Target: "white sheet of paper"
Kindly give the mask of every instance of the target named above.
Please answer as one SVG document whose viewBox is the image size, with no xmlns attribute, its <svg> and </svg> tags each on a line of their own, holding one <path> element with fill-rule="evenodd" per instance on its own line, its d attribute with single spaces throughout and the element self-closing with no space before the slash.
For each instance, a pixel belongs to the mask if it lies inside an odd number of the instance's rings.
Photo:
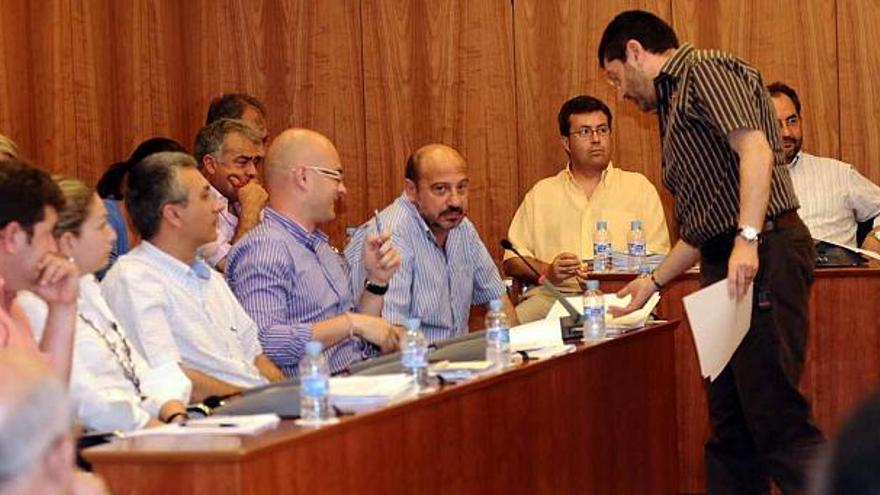
<svg viewBox="0 0 880 495">
<path fill-rule="evenodd" d="M 631 297 L 627 296 L 623 298 L 618 297 L 614 293 L 604 294 L 606 310 L 605 320 L 606 322 L 606 328 L 623 329 L 630 329 L 643 327 L 646 323 L 648 318 L 660 300 L 660 294 L 655 292 L 642 308 L 626 315 L 615 318 L 606 309 L 613 306 L 620 307 L 624 307 L 628 304 Z M 546 318 L 557 320 L 561 317 L 568 316 L 567 312 L 560 302 L 556 301 L 548 314 Z M 573 307 L 578 311 L 582 311 L 583 304 L 583 300 L 582 296 L 572 296 L 566 298 Z"/>
<path fill-rule="evenodd" d="M 683 301 L 693 335 L 701 370 L 701 375 L 714 381 L 728 363 L 749 329 L 752 309 L 753 284 L 749 285 L 746 295 L 739 301 L 730 298 L 728 294 L 728 281 L 725 279 L 684 297 Z"/>
<path fill-rule="evenodd" d="M 513 327 L 510 332 L 511 348 L 512 352 L 533 350 L 542 348 L 559 346 L 563 345 L 559 323 L 558 319 L 545 319 L 531 322 Z"/>
</svg>

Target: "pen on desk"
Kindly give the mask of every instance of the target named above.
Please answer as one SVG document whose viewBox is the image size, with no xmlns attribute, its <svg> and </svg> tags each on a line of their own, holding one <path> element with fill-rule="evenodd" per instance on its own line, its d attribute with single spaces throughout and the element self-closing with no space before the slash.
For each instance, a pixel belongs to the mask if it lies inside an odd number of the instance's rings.
<svg viewBox="0 0 880 495">
<path fill-rule="evenodd" d="M 213 428 L 217 427 L 222 428 L 233 428 L 237 426 L 235 423 L 213 423 L 215 424 L 207 423 L 194 423 L 182 422 L 178 425 L 182 427 L 193 428 Z"/>
<path fill-rule="evenodd" d="M 379 210 L 375 208 L 374 213 L 375 223 L 376 225 L 377 235 L 382 235 L 383 230 L 381 222 L 379 216 Z"/>
</svg>

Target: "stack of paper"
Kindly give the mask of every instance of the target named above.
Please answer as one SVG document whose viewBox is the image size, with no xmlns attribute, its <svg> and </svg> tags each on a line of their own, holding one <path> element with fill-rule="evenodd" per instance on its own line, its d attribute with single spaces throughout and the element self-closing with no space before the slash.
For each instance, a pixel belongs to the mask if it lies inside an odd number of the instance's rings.
<svg viewBox="0 0 880 495">
<path fill-rule="evenodd" d="M 562 346 L 563 344 L 558 318 L 548 319 L 534 321 L 511 328 L 510 333 L 511 349 L 514 352 L 525 351 L 531 351 L 545 348 Z"/>
<path fill-rule="evenodd" d="M 388 405 L 418 395 L 418 388 L 415 384 L 412 377 L 405 374 L 388 374 L 386 375 L 336 377 L 330 379 L 330 397 L 331 403 L 343 412 L 359 413 Z"/>
<path fill-rule="evenodd" d="M 147 428 L 127 433 L 123 436 L 130 437 L 157 435 L 253 435 L 276 428 L 281 420 L 277 414 L 258 414 L 256 415 L 224 416 L 218 415 L 200 419 L 192 420 L 181 423 L 169 424 L 154 428 Z"/>
<path fill-rule="evenodd" d="M 618 307 L 624 307 L 629 303 L 631 296 L 620 298 L 613 294 L 604 294 L 606 311 L 605 318 L 606 326 L 606 330 L 612 333 L 619 333 L 638 328 L 644 327 L 653 310 L 659 302 L 660 298 L 659 293 L 654 293 L 642 308 L 631 313 L 616 318 L 612 316 L 608 308 L 613 306 Z M 560 302 L 557 301 L 551 309 L 546 318 L 557 322 L 560 317 L 568 316 L 568 314 Z M 566 297 L 570 304 L 578 311 L 582 311 L 583 307 L 583 298 L 579 296 Z"/>
<path fill-rule="evenodd" d="M 452 382 L 463 381 L 488 372 L 493 371 L 493 363 L 483 360 L 481 361 L 461 361 L 457 362 L 443 361 L 438 362 L 431 365 L 429 370 L 432 374 L 441 376 L 445 381 Z"/>
</svg>

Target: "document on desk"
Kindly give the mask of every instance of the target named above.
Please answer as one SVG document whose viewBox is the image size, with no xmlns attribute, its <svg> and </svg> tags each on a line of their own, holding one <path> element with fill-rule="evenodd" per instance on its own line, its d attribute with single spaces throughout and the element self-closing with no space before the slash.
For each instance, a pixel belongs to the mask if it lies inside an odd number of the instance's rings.
<svg viewBox="0 0 880 495">
<path fill-rule="evenodd" d="M 643 307 L 626 315 L 614 318 L 607 309 L 611 307 L 625 307 L 629 302 L 632 296 L 626 296 L 622 298 L 616 296 L 616 294 L 610 293 L 604 295 L 606 310 L 605 319 L 606 329 L 613 330 L 620 332 L 644 327 L 652 312 L 660 300 L 660 294 L 655 292 L 643 306 Z M 556 301 L 547 316 L 548 319 L 557 319 L 569 315 L 560 302 Z M 568 302 L 578 311 L 582 311 L 583 304 L 583 300 L 582 296 L 567 297 Z"/>
<path fill-rule="evenodd" d="M 548 319 L 538 320 L 513 327 L 510 331 L 510 339 L 511 349 L 513 352 L 534 350 L 561 346 L 564 344 L 562 338 L 558 318 L 546 318 Z"/>
<path fill-rule="evenodd" d="M 724 279 L 683 298 L 683 302 L 691 327 L 698 356 L 702 376 L 714 381 L 728 363 L 749 329 L 751 317 L 753 296 L 753 285 L 750 284 L 746 294 L 740 301 L 728 296 L 728 280 Z"/>
<path fill-rule="evenodd" d="M 258 414 L 254 415 L 223 416 L 217 415 L 199 419 L 159 426 L 154 428 L 147 428 L 125 433 L 124 437 L 130 437 L 162 435 L 253 435 L 276 428 L 280 422 L 280 417 L 275 414 Z"/>
</svg>

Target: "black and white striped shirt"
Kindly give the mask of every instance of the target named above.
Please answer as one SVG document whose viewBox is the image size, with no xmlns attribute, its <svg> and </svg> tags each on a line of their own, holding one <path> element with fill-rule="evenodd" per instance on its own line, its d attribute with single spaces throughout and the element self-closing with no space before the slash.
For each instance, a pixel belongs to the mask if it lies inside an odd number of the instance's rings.
<svg viewBox="0 0 880 495">
<path fill-rule="evenodd" d="M 664 65 L 654 82 L 657 91 L 663 166 L 663 182 L 675 197 L 675 210 L 682 240 L 698 247 L 719 235 L 732 233 L 738 228 L 740 207 L 739 192 L 739 158 L 728 142 L 729 133 L 738 129 L 756 129 L 764 132 L 776 158 L 772 172 L 770 197 L 766 215 L 768 219 L 798 208 L 798 201 L 786 167 L 774 109 L 758 71 L 735 56 L 712 50 L 698 50 L 684 43 Z"/>
</svg>

